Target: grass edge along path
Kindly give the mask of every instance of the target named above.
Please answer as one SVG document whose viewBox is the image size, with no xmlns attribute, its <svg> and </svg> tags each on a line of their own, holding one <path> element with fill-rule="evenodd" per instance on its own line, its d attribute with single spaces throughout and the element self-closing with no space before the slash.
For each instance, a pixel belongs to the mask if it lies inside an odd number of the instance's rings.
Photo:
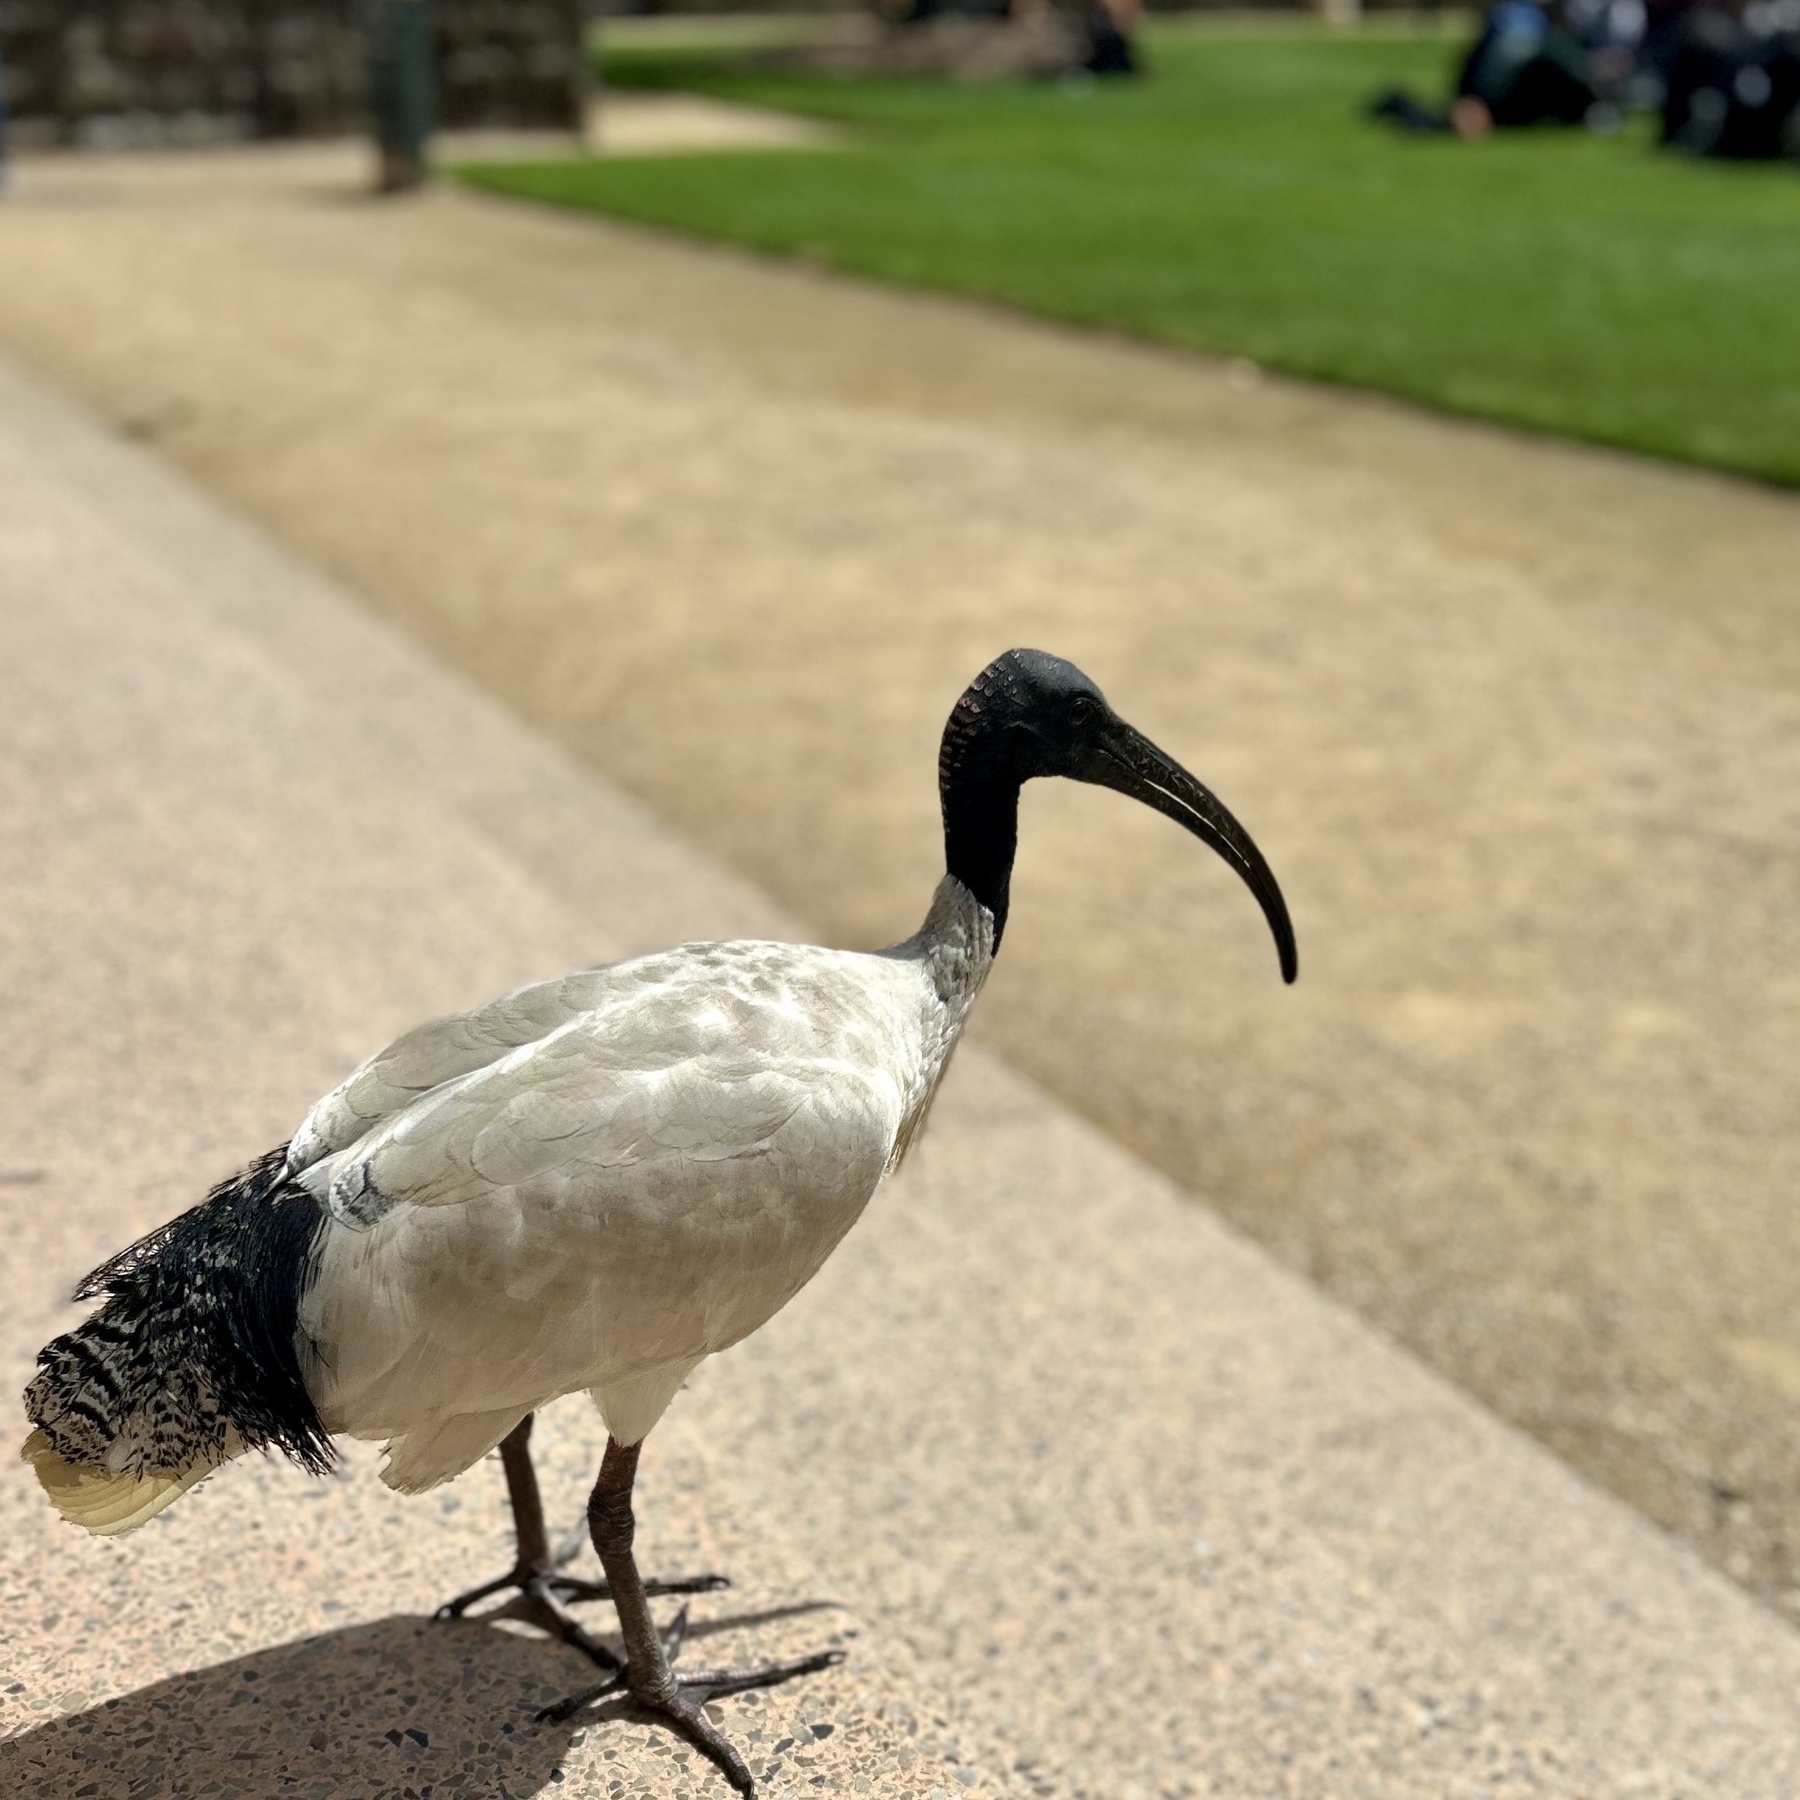
<svg viewBox="0 0 1800 1800">
<path fill-rule="evenodd" d="M 1800 181 L 1792 168 L 1701 163 L 1656 151 L 1641 128 L 1610 138 L 1553 130 L 1498 135 L 1480 144 L 1403 137 L 1362 117 L 1369 96 L 1399 82 L 1428 95 L 1444 91 L 1459 41 L 1434 28 L 1336 34 L 1172 24 L 1151 28 L 1144 83 L 963 85 L 920 81 L 840 81 L 756 68 L 718 46 L 625 49 L 606 60 L 616 86 L 680 88 L 852 125 L 859 141 L 847 149 L 469 166 L 456 173 L 487 191 L 603 213 L 825 263 L 851 274 L 1000 301 L 1058 320 L 1256 361 L 1307 378 L 1386 392 L 1427 406 L 1800 486 L 1800 338 L 1789 297 L 1800 290 Z"/>
</svg>

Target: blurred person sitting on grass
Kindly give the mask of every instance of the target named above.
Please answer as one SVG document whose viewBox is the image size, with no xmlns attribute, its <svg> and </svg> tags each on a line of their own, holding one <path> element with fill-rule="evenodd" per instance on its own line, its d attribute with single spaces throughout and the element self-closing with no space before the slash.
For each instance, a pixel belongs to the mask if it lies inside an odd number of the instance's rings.
<svg viewBox="0 0 1800 1800">
<path fill-rule="evenodd" d="M 1087 0 L 1083 20 L 1089 42 L 1089 53 L 1085 66 L 1094 75 L 1132 75 L 1140 72 L 1133 41 L 1142 21 L 1142 0 Z"/>
<path fill-rule="evenodd" d="M 1134 75 L 1140 70 L 1134 41 L 1142 20 L 1142 0 L 874 0 L 877 12 L 890 26 L 942 31 L 947 24 L 972 35 L 944 38 L 946 74 L 966 78 L 978 74 L 989 79 L 1008 74 L 1055 75 Z M 1019 61 L 996 55 L 993 34 L 1017 35 L 1023 47 L 1028 38 L 1034 46 Z M 973 33 L 985 33 L 986 40 L 972 56 Z M 926 72 L 915 65 L 908 72 Z"/>
<path fill-rule="evenodd" d="M 1466 139 L 1479 139 L 1492 131 L 1545 124 L 1580 125 L 1602 130 L 1616 128 L 1621 114 L 1614 98 L 1630 76 L 1646 19 L 1642 0 L 1575 0 L 1553 11 L 1535 0 L 1499 0 L 1486 13 L 1481 32 L 1462 63 L 1455 98 L 1446 112 L 1430 108 L 1401 90 L 1392 90 L 1372 104 L 1371 113 L 1415 132 L 1451 132 Z"/>
</svg>

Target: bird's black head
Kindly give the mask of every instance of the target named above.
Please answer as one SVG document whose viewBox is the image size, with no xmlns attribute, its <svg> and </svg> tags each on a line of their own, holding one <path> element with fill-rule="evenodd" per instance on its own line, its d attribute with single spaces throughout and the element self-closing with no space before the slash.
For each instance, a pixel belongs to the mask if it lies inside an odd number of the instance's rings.
<svg viewBox="0 0 1800 1800">
<path fill-rule="evenodd" d="M 1247 832 L 1201 783 L 1111 710 L 1097 686 L 1072 664 L 1041 651 L 1014 648 L 977 676 L 954 706 L 941 740 L 939 775 L 948 868 L 994 914 L 996 947 L 1005 923 L 1010 877 L 1016 847 L 1018 789 L 1033 777 L 1058 776 L 1116 789 L 1162 812 L 1211 846 L 1241 875 L 1262 907 L 1275 938 L 1284 979 L 1292 982 L 1298 970 L 1294 937 L 1279 885 Z"/>
</svg>

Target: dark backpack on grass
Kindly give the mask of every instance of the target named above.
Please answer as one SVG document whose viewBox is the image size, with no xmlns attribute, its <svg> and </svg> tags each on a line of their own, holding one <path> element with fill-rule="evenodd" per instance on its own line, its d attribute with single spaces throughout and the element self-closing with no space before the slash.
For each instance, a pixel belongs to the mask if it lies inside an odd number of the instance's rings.
<svg viewBox="0 0 1800 1800">
<path fill-rule="evenodd" d="M 1698 155 L 1747 160 L 1800 157 L 1800 39 L 1790 33 L 1758 35 L 1730 15 L 1709 7 L 1688 12 L 1675 28 L 1676 37 L 1663 56 L 1665 88 L 1662 116 L 1662 142 Z"/>
</svg>

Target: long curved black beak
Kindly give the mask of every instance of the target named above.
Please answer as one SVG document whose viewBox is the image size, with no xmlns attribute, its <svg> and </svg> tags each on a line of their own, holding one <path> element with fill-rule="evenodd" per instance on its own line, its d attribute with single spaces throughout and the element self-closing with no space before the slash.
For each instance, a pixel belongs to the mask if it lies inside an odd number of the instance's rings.
<svg viewBox="0 0 1800 1800">
<path fill-rule="evenodd" d="M 1276 878 L 1251 837 L 1210 790 L 1135 729 L 1116 717 L 1110 718 L 1094 747 L 1083 754 L 1072 773 L 1076 779 L 1121 792 L 1163 813 L 1214 849 L 1242 878 L 1259 903 L 1275 939 L 1283 980 L 1291 984 L 1297 977 L 1297 947 L 1287 908 Z"/>
</svg>

